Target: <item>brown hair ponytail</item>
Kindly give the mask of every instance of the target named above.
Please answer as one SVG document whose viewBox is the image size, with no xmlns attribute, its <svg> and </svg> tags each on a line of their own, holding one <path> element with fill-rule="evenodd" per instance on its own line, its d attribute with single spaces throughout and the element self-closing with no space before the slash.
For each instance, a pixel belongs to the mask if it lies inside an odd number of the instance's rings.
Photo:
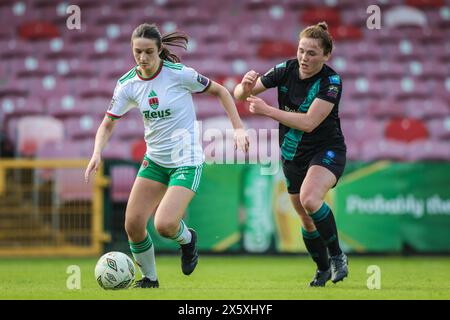
<svg viewBox="0 0 450 320">
<path fill-rule="evenodd" d="M 176 55 L 170 52 L 170 51 L 167 47 L 167 46 L 171 46 L 180 47 L 186 50 L 187 49 L 188 37 L 183 33 L 177 32 L 173 32 L 163 36 L 161 40 L 162 44 L 162 51 L 160 55 L 160 59 L 168 60 L 172 62 L 176 62 L 176 63 L 180 62 L 180 58 Z"/>
<path fill-rule="evenodd" d="M 333 40 L 331 35 L 328 30 L 328 26 L 326 22 L 319 22 L 318 24 L 310 26 L 303 30 L 300 34 L 300 38 L 308 38 L 319 39 L 321 43 L 321 46 L 325 55 L 331 53 L 333 48 Z"/>
<path fill-rule="evenodd" d="M 145 23 L 138 26 L 133 32 L 131 37 L 131 41 L 135 38 L 141 38 L 139 37 L 155 40 L 158 48 L 161 52 L 159 55 L 161 59 L 176 63 L 180 62 L 180 58 L 175 54 L 170 51 L 166 46 L 173 46 L 180 47 L 186 50 L 187 49 L 188 37 L 186 34 L 179 32 L 173 32 L 166 35 L 162 36 L 156 25 L 152 24 Z"/>
</svg>

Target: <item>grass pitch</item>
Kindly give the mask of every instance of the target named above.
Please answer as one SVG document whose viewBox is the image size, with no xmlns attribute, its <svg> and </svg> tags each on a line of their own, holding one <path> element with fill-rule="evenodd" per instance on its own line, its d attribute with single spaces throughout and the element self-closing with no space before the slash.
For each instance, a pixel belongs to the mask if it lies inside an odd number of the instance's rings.
<svg viewBox="0 0 450 320">
<path fill-rule="evenodd" d="M 91 258 L 43 259 L 0 259 L 0 299 L 100 299 L 203 300 L 258 300 L 353 299 L 450 299 L 450 282 L 448 275 L 450 268 L 450 257 L 349 257 L 349 277 L 337 284 L 328 282 L 326 288 L 309 288 L 308 284 L 314 274 L 314 265 L 308 257 L 280 256 L 212 256 L 200 255 L 199 263 L 194 273 L 190 276 L 184 276 L 181 271 L 179 256 L 157 256 L 157 268 L 160 284 L 160 289 L 131 289 L 115 291 L 106 291 L 100 288 L 94 278 L 94 270 L 96 259 Z M 71 265 L 78 265 L 81 271 L 81 290 L 69 290 L 66 285 L 69 275 L 66 269 Z M 367 281 L 371 274 L 367 274 L 367 268 L 372 265 L 378 266 L 381 271 L 381 289 L 368 290 Z"/>
</svg>

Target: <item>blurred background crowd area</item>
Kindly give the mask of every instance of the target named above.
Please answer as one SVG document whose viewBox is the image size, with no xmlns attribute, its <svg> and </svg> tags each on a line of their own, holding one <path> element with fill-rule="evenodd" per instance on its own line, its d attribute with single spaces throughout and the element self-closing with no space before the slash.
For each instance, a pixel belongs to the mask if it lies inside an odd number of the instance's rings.
<svg viewBox="0 0 450 320">
<path fill-rule="evenodd" d="M 1 0 L 0 5 L 0 59 L 0 113 L 1 157 L 90 157 L 95 133 L 109 105 L 117 80 L 134 66 L 130 43 L 131 32 L 142 22 L 156 23 L 163 34 L 179 30 L 190 36 L 188 51 L 176 50 L 183 63 L 232 90 L 250 68 L 262 74 L 275 65 L 296 56 L 299 32 L 308 25 L 326 20 L 334 38 L 334 49 L 330 64 L 343 78 L 343 94 L 340 105 L 340 116 L 350 160 L 370 161 L 384 159 L 403 161 L 435 160 L 450 161 L 450 1 L 440 0 L 289 0 L 221 1 L 199 0 L 163 0 L 101 1 L 79 0 L 75 3 L 53 0 Z M 106 158 L 140 160 L 143 152 L 143 125 L 140 113 L 134 110 L 120 121 L 104 154 Z M 202 121 L 203 129 L 211 127 L 222 129 L 230 128 L 226 115 L 218 100 L 204 94 L 194 96 L 198 119 Z M 277 128 L 277 122 L 249 114 L 246 103 L 237 102 L 238 109 L 248 128 L 263 129 Z M 71 14 L 66 9 L 74 3 L 81 9 L 81 29 L 69 30 L 66 23 Z M 371 14 L 366 11 L 371 4 L 380 7 L 381 29 L 369 29 L 366 23 Z M 272 89 L 262 95 L 270 105 L 277 105 L 276 90 Z"/>
</svg>

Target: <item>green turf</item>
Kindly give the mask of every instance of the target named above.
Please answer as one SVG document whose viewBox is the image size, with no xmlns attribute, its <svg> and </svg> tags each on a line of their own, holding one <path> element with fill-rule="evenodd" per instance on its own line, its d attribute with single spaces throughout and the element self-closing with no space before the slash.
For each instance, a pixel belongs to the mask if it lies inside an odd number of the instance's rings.
<svg viewBox="0 0 450 320">
<path fill-rule="evenodd" d="M 314 268 L 309 258 L 288 256 L 277 257 L 233 256 L 201 256 L 196 271 L 188 277 L 181 274 L 179 256 L 158 256 L 157 267 L 160 283 L 160 289 L 132 289 L 117 291 L 106 291 L 100 288 L 96 282 L 93 274 L 95 259 L 4 259 L 0 259 L 0 299 L 167 299 L 171 300 L 186 299 L 219 299 L 223 300 L 234 299 L 267 299 L 271 300 L 284 299 L 450 299 L 450 282 L 448 277 L 450 257 L 350 257 L 350 276 L 346 280 L 335 285 L 329 282 L 325 288 L 308 288 L 307 285 L 313 274 Z M 381 290 L 371 290 L 367 289 L 367 269 L 368 265 L 378 265 L 381 270 Z M 81 270 L 81 290 L 67 290 L 66 282 L 69 275 L 66 271 L 69 265 L 78 265 Z"/>
</svg>

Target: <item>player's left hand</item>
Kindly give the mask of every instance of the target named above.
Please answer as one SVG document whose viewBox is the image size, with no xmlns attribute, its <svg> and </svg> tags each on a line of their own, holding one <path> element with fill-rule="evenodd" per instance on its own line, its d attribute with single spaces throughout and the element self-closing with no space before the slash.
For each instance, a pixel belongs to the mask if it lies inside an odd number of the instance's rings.
<svg viewBox="0 0 450 320">
<path fill-rule="evenodd" d="M 245 129 L 235 129 L 234 134 L 234 145 L 235 149 L 238 149 L 242 151 L 243 152 L 247 152 L 249 148 L 249 142 L 248 135 Z"/>
<path fill-rule="evenodd" d="M 263 115 L 267 116 L 269 112 L 272 107 L 266 104 L 266 102 L 262 99 L 258 97 L 252 95 L 247 98 L 248 103 L 250 101 L 249 110 L 252 114 Z"/>
</svg>

